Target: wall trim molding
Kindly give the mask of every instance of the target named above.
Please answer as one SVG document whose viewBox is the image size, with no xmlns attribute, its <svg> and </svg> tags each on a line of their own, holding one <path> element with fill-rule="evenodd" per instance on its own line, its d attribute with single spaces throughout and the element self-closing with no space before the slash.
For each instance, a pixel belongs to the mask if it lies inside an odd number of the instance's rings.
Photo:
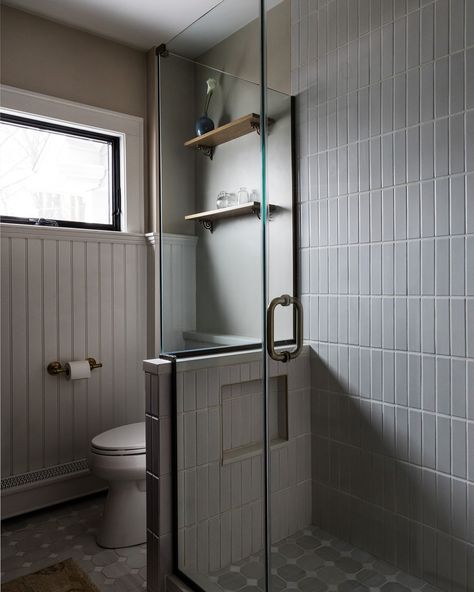
<svg viewBox="0 0 474 592">
<path fill-rule="evenodd" d="M 162 235 L 164 244 L 187 245 L 196 245 L 200 237 L 193 235 L 173 234 L 167 233 L 163 233 Z M 152 245 L 159 245 L 160 237 L 160 233 L 148 233 L 145 235 L 147 241 Z"/>
<path fill-rule="evenodd" d="M 0 223 L 0 236 L 7 238 L 16 238 L 70 241 L 96 242 L 138 244 L 146 244 L 146 239 L 144 234 L 115 231 L 110 231 L 54 227 L 50 227 L 30 225 Z"/>
<path fill-rule="evenodd" d="M 11 86 L 2 84 L 1 88 L 2 108 L 9 109 L 20 109 L 26 111 L 34 104 L 42 107 L 40 115 L 57 120 L 63 116 L 67 122 L 73 110 L 77 125 L 87 128 L 104 125 L 108 120 L 111 131 L 117 131 L 120 126 L 122 132 L 137 136 L 141 134 L 144 120 L 140 117 L 77 102 Z"/>
</svg>

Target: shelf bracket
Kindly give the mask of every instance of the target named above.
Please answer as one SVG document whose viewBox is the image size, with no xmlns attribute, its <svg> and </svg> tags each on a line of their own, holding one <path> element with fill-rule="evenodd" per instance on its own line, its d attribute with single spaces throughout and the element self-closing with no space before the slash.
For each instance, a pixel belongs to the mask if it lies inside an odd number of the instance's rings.
<svg viewBox="0 0 474 592">
<path fill-rule="evenodd" d="M 260 123 L 258 122 L 251 122 L 250 124 L 252 129 L 256 131 L 259 136 L 260 134 Z"/>
<path fill-rule="evenodd" d="M 212 146 L 208 146 L 197 144 L 196 149 L 200 151 L 206 156 L 210 158 L 210 160 L 213 160 L 213 157 L 215 148 Z"/>
<path fill-rule="evenodd" d="M 203 219 L 199 221 L 201 225 L 205 230 L 209 230 L 212 234 L 213 233 L 214 227 L 212 220 L 207 219 Z"/>
</svg>

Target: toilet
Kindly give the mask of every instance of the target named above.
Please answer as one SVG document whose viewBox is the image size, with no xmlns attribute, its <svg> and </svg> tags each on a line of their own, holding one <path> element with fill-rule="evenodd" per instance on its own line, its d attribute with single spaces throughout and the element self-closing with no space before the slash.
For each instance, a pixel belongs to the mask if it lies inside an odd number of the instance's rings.
<svg viewBox="0 0 474 592">
<path fill-rule="evenodd" d="M 95 436 L 92 440 L 89 458 L 91 472 L 96 476 L 107 481 L 109 487 L 104 509 L 102 520 L 97 537 L 97 543 L 101 546 L 107 548 L 127 547 L 144 543 L 146 539 L 146 461 L 145 422 L 140 422 L 117 427 Z"/>
</svg>

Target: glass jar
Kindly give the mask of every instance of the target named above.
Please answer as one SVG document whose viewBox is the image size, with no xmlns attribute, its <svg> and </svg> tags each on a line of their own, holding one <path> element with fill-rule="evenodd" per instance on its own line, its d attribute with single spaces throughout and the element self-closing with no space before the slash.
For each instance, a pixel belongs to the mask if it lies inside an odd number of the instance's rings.
<svg viewBox="0 0 474 592">
<path fill-rule="evenodd" d="M 249 193 L 246 187 L 241 187 L 237 193 L 237 201 L 238 205 L 242 205 L 248 203 L 249 199 Z"/>
<path fill-rule="evenodd" d="M 216 202 L 216 205 L 218 209 L 222 208 L 227 207 L 227 195 L 228 195 L 225 191 L 221 191 L 218 195 Z"/>
<path fill-rule="evenodd" d="M 238 204 L 238 198 L 236 193 L 227 193 L 227 205 L 228 207 L 235 206 Z"/>
</svg>

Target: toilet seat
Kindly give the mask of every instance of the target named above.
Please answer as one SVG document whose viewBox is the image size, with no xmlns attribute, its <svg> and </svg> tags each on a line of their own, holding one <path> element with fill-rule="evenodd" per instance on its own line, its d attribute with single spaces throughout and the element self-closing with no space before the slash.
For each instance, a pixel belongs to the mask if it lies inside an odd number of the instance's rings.
<svg viewBox="0 0 474 592">
<path fill-rule="evenodd" d="M 127 449 L 107 450 L 96 448 L 93 446 L 91 446 L 91 453 L 103 456 L 135 456 L 142 455 L 146 454 L 146 450 L 144 449 L 131 450 Z"/>
<path fill-rule="evenodd" d="M 92 439 L 91 446 L 91 452 L 95 454 L 107 456 L 121 456 L 140 455 L 146 453 L 145 434 L 145 422 L 130 424 L 111 429 L 96 436 Z"/>
</svg>

